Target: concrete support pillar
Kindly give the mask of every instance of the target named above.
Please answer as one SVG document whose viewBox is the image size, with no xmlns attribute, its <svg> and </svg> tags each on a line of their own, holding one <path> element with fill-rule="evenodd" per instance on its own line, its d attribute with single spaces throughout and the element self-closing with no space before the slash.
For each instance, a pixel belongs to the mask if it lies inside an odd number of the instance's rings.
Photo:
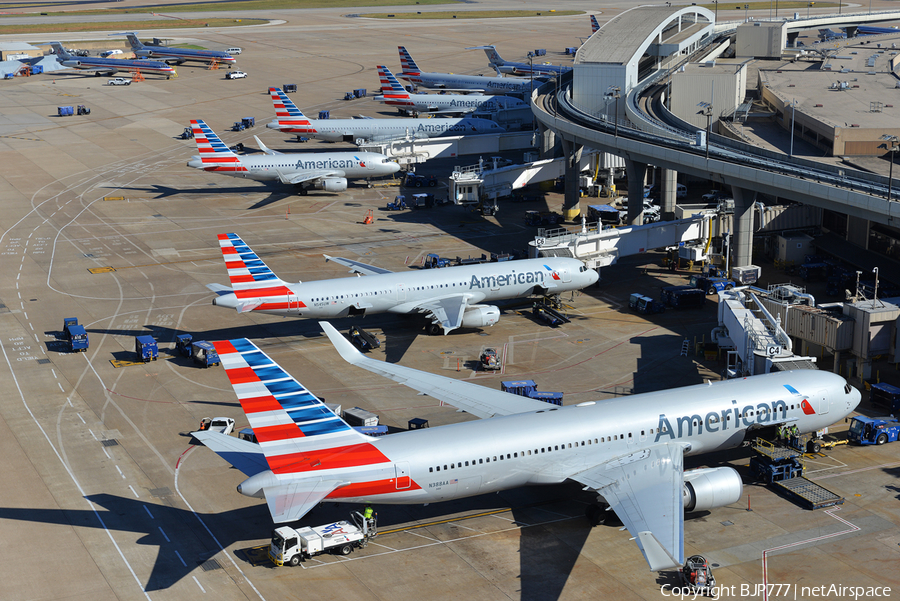
<svg viewBox="0 0 900 601">
<path fill-rule="evenodd" d="M 644 163 L 625 158 L 626 173 L 628 182 L 628 206 L 627 225 L 643 225 L 643 192 L 644 182 L 648 165 Z"/>
<path fill-rule="evenodd" d="M 582 145 L 569 142 L 563 138 L 560 138 L 566 159 L 564 177 L 565 184 L 564 189 L 565 193 L 562 210 L 564 220 L 568 222 L 573 222 L 577 220 L 580 213 L 580 198 L 579 177 L 580 173 L 579 168 L 583 149 Z"/>
<path fill-rule="evenodd" d="M 675 219 L 675 210 L 677 187 L 677 172 L 669 169 L 662 169 L 660 180 L 660 218 L 664 221 L 671 221 Z"/>
<path fill-rule="evenodd" d="M 540 159 L 550 159 L 559 157 L 559 139 L 553 130 L 545 127 L 539 123 L 539 138 L 538 145 Z"/>
<path fill-rule="evenodd" d="M 753 231 L 754 225 L 754 207 L 756 199 L 756 191 L 732 186 L 732 191 L 734 199 L 734 212 L 733 219 L 735 231 L 731 233 L 731 262 L 730 267 L 741 267 L 750 265 L 752 261 Z"/>
</svg>

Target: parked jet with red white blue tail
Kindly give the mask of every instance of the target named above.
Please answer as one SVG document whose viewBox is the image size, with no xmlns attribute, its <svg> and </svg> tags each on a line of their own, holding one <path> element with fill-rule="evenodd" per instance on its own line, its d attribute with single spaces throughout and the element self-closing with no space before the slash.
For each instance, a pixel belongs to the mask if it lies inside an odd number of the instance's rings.
<svg viewBox="0 0 900 601">
<path fill-rule="evenodd" d="M 225 65 L 230 68 L 236 63 L 236 59 L 228 53 L 221 51 L 190 49 L 186 49 L 155 44 L 145 44 L 140 41 L 136 33 L 129 32 L 125 34 L 136 57 L 141 58 L 160 60 L 170 64 L 182 64 L 187 61 L 209 64 L 216 63 Z"/>
<path fill-rule="evenodd" d="M 319 189 L 331 192 L 339 192 L 347 190 L 347 179 L 365 179 L 378 178 L 396 173 L 401 167 L 383 154 L 367 152 L 285 153 L 270 150 L 254 136 L 265 155 L 238 155 L 227 146 L 203 120 L 191 120 L 191 126 L 200 155 L 192 157 L 187 166 L 209 172 L 262 181 L 278 181 L 296 186 L 300 195 L 305 195 L 308 189 Z"/>
<path fill-rule="evenodd" d="M 571 71 L 574 67 L 537 63 L 524 63 L 509 61 L 502 58 L 493 45 L 485 45 L 483 46 L 470 47 L 466 50 L 479 49 L 484 50 L 489 62 L 489 66 L 499 73 L 518 75 L 555 76 Z"/>
<path fill-rule="evenodd" d="M 308 119 L 280 88 L 269 88 L 276 114 L 276 119 L 267 124 L 268 128 L 333 142 L 343 141 L 357 143 L 376 141 L 390 141 L 407 137 L 418 138 L 428 138 L 477 134 L 496 134 L 506 131 L 492 120 L 477 118 L 433 118 L 411 119 L 388 118 L 336 119 Z"/>
<path fill-rule="evenodd" d="M 167 79 L 178 76 L 176 70 L 164 62 L 152 60 L 139 60 L 91 57 L 77 57 L 68 53 L 60 42 L 50 42 L 50 46 L 54 49 L 57 59 L 63 66 L 80 70 L 90 70 L 97 76 L 114 74 L 121 71 L 138 72 L 142 74 L 154 74 L 165 75 Z"/>
<path fill-rule="evenodd" d="M 595 15 L 590 15 L 591 22 L 592 28 L 592 34 L 597 32 L 600 28 L 600 27 Z"/>
<path fill-rule="evenodd" d="M 249 477 L 236 488 L 242 495 L 266 499 L 274 523 L 298 521 L 321 501 L 396 504 L 427 504 L 527 486 L 577 481 L 603 501 L 588 508 L 592 522 L 602 522 L 610 509 L 620 518 L 653 571 L 677 568 L 684 563 L 684 513 L 736 504 L 742 496 L 742 479 L 731 466 L 683 470 L 683 457 L 734 448 L 761 433 L 773 433 L 780 424 L 796 425 L 802 433 L 816 431 L 844 418 L 857 407 L 861 394 L 837 374 L 812 370 L 782 372 L 559 407 L 475 384 L 364 357 L 330 324 L 322 321 L 321 326 L 335 348 L 348 363 L 387 378 L 483 419 L 374 437 L 357 432 L 246 338 L 213 343 L 259 444 L 208 431 L 194 432 L 195 437 Z"/>
<path fill-rule="evenodd" d="M 398 46 L 402 69 L 399 77 L 419 86 L 427 88 L 461 91 L 469 90 L 483 92 L 487 94 L 504 94 L 517 93 L 526 94 L 530 92 L 535 82 L 540 80 L 505 77 L 492 77 L 472 75 L 460 75 L 449 73 L 422 72 L 404 46 Z"/>
<path fill-rule="evenodd" d="M 467 94 L 421 94 L 408 92 L 386 66 L 378 66 L 382 89 L 381 95 L 375 96 L 374 100 L 390 106 L 395 106 L 413 112 L 447 113 L 460 114 L 473 112 L 477 110 L 488 111 L 512 108 L 523 108 L 529 105 L 523 101 L 509 96 L 497 95 Z"/>
<path fill-rule="evenodd" d="M 398 273 L 349 259 L 325 256 L 327 260 L 349 267 L 351 272 L 367 276 L 292 283 L 279 279 L 236 233 L 219 234 L 219 240 L 232 288 L 214 284 L 207 286 L 219 295 L 213 301 L 213 305 L 235 309 L 241 313 L 252 311 L 277 315 L 323 319 L 384 313 L 423 314 L 430 317 L 429 334 L 444 334 L 461 327 L 477 328 L 494 325 L 500 318 L 499 308 L 487 302 L 538 295 L 557 294 L 581 289 L 598 282 L 599 274 L 574 258 L 552 257 L 402 272 Z"/>
</svg>

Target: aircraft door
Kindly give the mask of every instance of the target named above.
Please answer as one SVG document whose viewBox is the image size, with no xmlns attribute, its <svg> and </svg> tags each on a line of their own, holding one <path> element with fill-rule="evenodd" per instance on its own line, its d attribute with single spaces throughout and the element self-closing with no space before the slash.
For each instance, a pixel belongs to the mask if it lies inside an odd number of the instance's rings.
<svg viewBox="0 0 900 601">
<path fill-rule="evenodd" d="M 562 279 L 562 281 L 566 283 L 571 282 L 572 278 L 571 273 L 568 268 L 563 268 L 557 271 Z"/>
<path fill-rule="evenodd" d="M 397 284 L 397 301 L 405 301 L 407 296 L 407 290 L 403 284 Z"/>
<path fill-rule="evenodd" d="M 830 401 L 825 390 L 816 393 L 816 398 L 818 402 L 818 411 L 819 415 L 828 413 L 830 409 Z"/>
<path fill-rule="evenodd" d="M 410 488 L 411 482 L 409 474 L 409 462 L 400 462 L 395 464 L 395 472 L 396 490 L 402 490 Z"/>
<path fill-rule="evenodd" d="M 288 295 L 288 304 L 287 309 L 289 313 L 300 313 L 300 304 L 299 297 L 295 295 Z"/>
</svg>

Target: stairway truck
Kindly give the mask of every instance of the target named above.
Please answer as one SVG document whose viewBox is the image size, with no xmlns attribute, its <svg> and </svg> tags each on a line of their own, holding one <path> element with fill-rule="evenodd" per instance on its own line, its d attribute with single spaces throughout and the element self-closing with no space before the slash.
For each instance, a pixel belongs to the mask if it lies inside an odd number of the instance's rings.
<svg viewBox="0 0 900 601">
<path fill-rule="evenodd" d="M 354 517 L 355 525 L 345 520 L 315 527 L 304 527 L 297 529 L 285 526 L 277 528 L 273 531 L 272 539 L 268 553 L 270 560 L 278 566 L 288 565 L 297 566 L 300 562 L 324 553 L 330 553 L 347 556 L 356 548 L 362 548 L 368 544 L 368 540 L 376 535 L 374 519 L 366 519 L 357 513 Z"/>
</svg>

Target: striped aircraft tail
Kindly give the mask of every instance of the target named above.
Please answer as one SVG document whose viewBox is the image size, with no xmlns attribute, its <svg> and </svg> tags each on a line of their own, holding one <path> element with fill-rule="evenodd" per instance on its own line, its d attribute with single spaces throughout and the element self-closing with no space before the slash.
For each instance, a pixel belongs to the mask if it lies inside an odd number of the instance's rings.
<svg viewBox="0 0 900 601">
<path fill-rule="evenodd" d="M 249 290 L 254 290 L 259 297 L 266 291 L 270 292 L 265 296 L 286 296 L 292 294 L 287 287 L 287 283 L 277 277 L 274 273 L 252 250 L 236 233 L 218 234 L 218 239 L 230 280 L 234 291 Z"/>
<path fill-rule="evenodd" d="M 405 47 L 399 45 L 398 47 L 403 75 L 417 75 L 421 74 L 421 71 Z"/>
<path fill-rule="evenodd" d="M 198 149 L 203 169 L 207 171 L 247 171 L 242 165 L 238 156 L 233 152 L 228 147 L 202 119 L 191 120 L 191 126 Z"/>
<path fill-rule="evenodd" d="M 414 104 L 410 99 L 410 95 L 389 69 L 385 66 L 377 66 L 382 88 L 383 103 L 398 106 L 411 106 Z"/>
<path fill-rule="evenodd" d="M 600 27 L 597 20 L 595 15 L 591 15 L 590 17 L 592 26 L 592 33 L 596 33 L 596 31 L 598 31 Z"/>
<path fill-rule="evenodd" d="M 353 429 L 318 398 L 284 370 L 248 339 L 213 342 L 219 357 L 269 465 L 274 474 L 282 474 L 343 468 L 383 462 L 388 460 L 370 445 L 372 438 Z"/>
<path fill-rule="evenodd" d="M 374 439 L 353 429 L 313 394 L 246 338 L 214 343 L 222 364 L 252 428 L 269 468 L 269 472 L 262 472 L 250 477 L 238 487 L 238 491 L 248 496 L 265 498 L 274 522 L 281 523 L 298 520 L 323 499 L 358 499 L 380 494 L 396 492 L 398 487 L 392 462 L 372 443 Z M 412 490 L 411 482 L 405 485 Z"/>
<path fill-rule="evenodd" d="M 276 119 L 280 128 L 299 133 L 315 133 L 315 130 L 311 122 L 284 92 L 282 89 L 273 87 L 269 89 L 270 94 L 276 114 Z"/>
</svg>

